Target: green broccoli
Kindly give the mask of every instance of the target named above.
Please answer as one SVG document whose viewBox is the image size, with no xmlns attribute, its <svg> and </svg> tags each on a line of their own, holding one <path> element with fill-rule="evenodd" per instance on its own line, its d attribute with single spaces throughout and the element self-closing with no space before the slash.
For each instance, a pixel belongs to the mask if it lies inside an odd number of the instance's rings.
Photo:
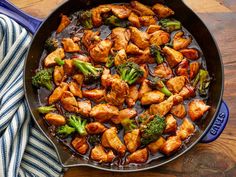
<svg viewBox="0 0 236 177">
<path fill-rule="evenodd" d="M 57 64 L 61 66 L 65 64 L 65 62 L 60 58 L 55 58 L 54 60 Z"/>
<path fill-rule="evenodd" d="M 147 124 L 143 130 L 141 130 L 142 134 L 141 132 L 141 144 L 146 145 L 158 139 L 162 134 L 166 126 L 165 119 L 160 117 L 156 115 L 153 119 L 154 120 L 152 120 L 148 123 Z"/>
<path fill-rule="evenodd" d="M 121 124 L 124 128 L 125 132 L 129 132 L 136 128 L 137 128 L 137 126 L 134 121 L 133 119 L 126 118 L 122 120 L 121 123 Z"/>
<path fill-rule="evenodd" d="M 42 87 L 40 86 L 47 88 L 48 90 L 52 90 L 53 86 L 51 80 L 52 82 L 52 75 L 53 69 L 51 68 L 49 69 L 44 69 L 40 70 L 37 72 L 36 72 L 35 76 L 32 77 L 32 84 L 37 87 Z"/>
<path fill-rule="evenodd" d="M 129 24 L 129 22 L 124 20 L 122 20 L 117 17 L 113 15 L 111 15 L 111 16 L 105 19 L 105 25 L 107 25 L 111 27 L 124 27 L 124 28 L 128 26 Z"/>
<path fill-rule="evenodd" d="M 92 19 L 92 15 L 91 11 L 87 10 L 85 11 L 80 11 L 79 15 L 79 19 L 80 23 L 84 28 L 88 29 L 92 29 L 93 27 Z"/>
<path fill-rule="evenodd" d="M 163 19 L 159 21 L 159 23 L 162 27 L 162 29 L 168 32 L 170 32 L 181 29 L 181 25 L 182 26 L 180 21 L 173 19 Z"/>
<path fill-rule="evenodd" d="M 163 63 L 164 59 L 164 58 L 161 54 L 161 48 L 160 47 L 155 45 L 151 45 L 150 48 L 150 52 L 152 57 L 154 57 L 157 63 L 158 64 L 159 64 Z"/>
<path fill-rule="evenodd" d="M 114 62 L 114 57 L 111 55 L 109 55 L 108 59 L 105 65 L 107 68 L 111 68 L 113 66 Z"/>
<path fill-rule="evenodd" d="M 202 96 L 206 96 L 207 94 L 207 89 L 209 86 L 210 82 L 210 78 L 207 70 L 200 69 L 199 72 L 195 78 L 193 82 L 193 85 L 195 88 L 200 80 L 199 88 L 198 86 L 198 91 L 201 97 Z"/>
<path fill-rule="evenodd" d="M 82 61 L 80 60 L 74 60 L 74 64 L 83 74 L 85 78 L 84 81 L 88 83 L 90 83 L 94 81 L 95 81 L 100 78 L 101 75 L 103 70 L 102 68 L 98 68 L 94 67 L 91 63 Z"/>
<path fill-rule="evenodd" d="M 52 105 L 48 106 L 42 106 L 37 108 L 38 111 L 43 114 L 50 113 L 48 112 L 55 111 L 56 110 L 55 105 Z"/>
<path fill-rule="evenodd" d="M 60 134 L 64 134 L 62 135 L 67 136 L 75 132 L 75 128 L 71 127 L 66 124 L 67 125 L 61 126 L 57 129 L 57 133 Z"/>
<path fill-rule="evenodd" d="M 59 43 L 57 39 L 52 37 L 48 38 L 45 42 L 45 44 L 44 48 L 50 53 L 57 49 L 59 47 Z"/>
<path fill-rule="evenodd" d="M 148 82 L 150 86 L 156 88 L 166 95 L 167 96 L 171 96 L 172 94 L 168 89 L 161 79 L 157 77 L 153 77 L 149 76 L 148 79 L 149 82 Z"/>
<path fill-rule="evenodd" d="M 123 80 L 129 84 L 131 85 L 132 84 L 138 79 L 143 76 L 144 72 L 143 71 L 139 66 L 138 64 L 131 62 L 127 62 L 125 63 L 124 63 L 118 66 L 118 72 L 120 75 L 122 80 Z"/>
<path fill-rule="evenodd" d="M 87 132 L 85 128 L 87 122 L 86 120 L 82 120 L 81 118 L 75 115 L 71 115 L 68 120 L 68 124 L 72 127 L 75 128 L 76 133 L 77 132 L 82 136 L 88 135 L 87 134 Z"/>
</svg>

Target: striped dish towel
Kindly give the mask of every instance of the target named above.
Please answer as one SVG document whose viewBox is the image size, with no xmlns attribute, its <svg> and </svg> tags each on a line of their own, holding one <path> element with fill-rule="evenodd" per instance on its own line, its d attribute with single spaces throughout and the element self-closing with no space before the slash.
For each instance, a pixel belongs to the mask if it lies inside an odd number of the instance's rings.
<svg viewBox="0 0 236 177">
<path fill-rule="evenodd" d="M 5 16 L 0 14 L 0 177 L 31 176 L 51 176 L 55 177 L 60 175 L 62 171 L 62 168 L 59 163 L 54 149 L 50 143 L 34 125 L 24 97 L 23 82 L 23 71 L 24 61 L 26 57 L 26 52 L 32 38 L 31 34 L 11 19 Z"/>
</svg>

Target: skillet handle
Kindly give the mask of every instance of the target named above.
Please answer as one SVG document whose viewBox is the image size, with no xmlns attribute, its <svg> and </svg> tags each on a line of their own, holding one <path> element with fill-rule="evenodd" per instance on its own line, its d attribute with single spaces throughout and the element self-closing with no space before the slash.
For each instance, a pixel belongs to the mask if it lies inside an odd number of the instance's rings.
<svg viewBox="0 0 236 177">
<path fill-rule="evenodd" d="M 228 121 L 229 115 L 229 110 L 227 104 L 223 101 L 222 100 L 220 107 L 220 108 L 216 117 L 215 118 L 213 123 L 208 132 L 206 132 L 205 136 L 201 139 L 201 143 L 209 143 L 217 139 L 223 131 Z"/>
<path fill-rule="evenodd" d="M 36 18 L 29 15 L 25 13 L 13 5 L 13 4 L 6 0 L 0 0 L 0 13 L 1 13 L 13 19 L 25 28 L 30 32 L 33 34 L 37 31 L 43 20 L 41 19 Z"/>
</svg>

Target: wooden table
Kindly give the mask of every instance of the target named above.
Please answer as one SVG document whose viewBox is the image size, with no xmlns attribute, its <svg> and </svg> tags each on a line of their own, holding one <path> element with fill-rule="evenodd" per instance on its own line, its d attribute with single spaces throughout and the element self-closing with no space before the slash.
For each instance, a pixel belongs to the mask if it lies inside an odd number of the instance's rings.
<svg viewBox="0 0 236 177">
<path fill-rule="evenodd" d="M 72 168 L 65 172 L 65 177 L 73 177 L 77 176 L 82 177 L 111 177 L 109 176 L 118 177 L 124 176 L 129 177 L 150 177 L 154 176 L 163 177 L 161 176 L 170 177 L 235 177 L 236 175 L 236 12 L 236 0 L 184 0 L 203 20 L 207 25 L 215 37 L 221 51 L 223 58 L 225 73 L 225 84 L 224 99 L 228 104 L 230 111 L 230 118 L 226 128 L 220 137 L 215 141 L 209 144 L 202 144 L 200 143 L 187 153 L 178 159 L 171 163 L 162 167 L 147 171 L 134 173 L 113 173 L 84 167 Z M 44 18 L 55 8 L 61 4 L 64 0 L 11 0 L 12 2 L 25 11 L 30 14 L 37 17 Z"/>
</svg>

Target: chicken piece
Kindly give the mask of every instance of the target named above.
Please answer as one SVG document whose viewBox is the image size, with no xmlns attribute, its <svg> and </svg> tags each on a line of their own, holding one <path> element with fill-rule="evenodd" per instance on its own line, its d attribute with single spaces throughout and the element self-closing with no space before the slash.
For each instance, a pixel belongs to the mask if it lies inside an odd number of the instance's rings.
<svg viewBox="0 0 236 177">
<path fill-rule="evenodd" d="M 148 34 L 154 33 L 155 32 L 161 29 L 161 26 L 156 24 L 155 24 L 148 26 L 148 27 L 146 31 Z"/>
<path fill-rule="evenodd" d="M 81 85 L 78 85 L 76 82 L 72 81 L 68 83 L 70 92 L 75 96 L 80 98 L 84 98 L 83 97 L 81 89 Z"/>
<path fill-rule="evenodd" d="M 90 100 L 86 100 L 82 101 L 78 101 L 77 103 L 78 107 L 78 113 L 84 116 L 89 117 L 92 107 L 91 102 Z"/>
<path fill-rule="evenodd" d="M 64 91 L 67 91 L 68 89 L 69 88 L 67 83 L 63 82 L 59 85 L 59 86 L 54 89 L 53 93 L 49 96 L 48 101 L 49 105 L 50 105 L 60 100 Z"/>
<path fill-rule="evenodd" d="M 124 5 L 111 4 L 111 9 L 113 14 L 116 16 L 121 19 L 128 18 L 130 16 L 131 12 L 131 10 L 127 7 Z"/>
<path fill-rule="evenodd" d="M 172 154 L 178 150 L 181 146 L 182 144 L 181 139 L 177 136 L 170 136 L 161 147 L 160 149 L 162 153 L 163 153 L 168 156 Z"/>
<path fill-rule="evenodd" d="M 118 51 L 114 58 L 114 62 L 115 66 L 121 65 L 122 64 L 126 62 L 127 61 L 127 57 L 126 53 L 124 49 L 122 49 Z"/>
<path fill-rule="evenodd" d="M 57 48 L 56 50 L 52 52 L 48 55 L 47 56 L 44 60 L 44 66 L 46 67 L 50 67 L 56 65 L 55 57 L 56 58 L 58 58 L 63 59 L 65 56 L 64 49 L 62 48 Z"/>
<path fill-rule="evenodd" d="M 71 143 L 74 149 L 81 154 L 84 154 L 82 155 L 86 154 L 86 153 L 89 148 L 89 146 L 87 142 L 86 141 L 86 137 L 75 137 Z"/>
<path fill-rule="evenodd" d="M 131 32 L 131 38 L 130 36 L 131 41 L 141 49 L 143 50 L 147 48 L 148 46 L 149 48 L 149 37 L 147 33 L 145 32 L 140 31 L 135 27 L 129 27 L 129 28 Z"/>
<path fill-rule="evenodd" d="M 103 62 L 103 63 L 107 62 L 108 57 L 110 50 L 112 46 L 112 42 L 108 39 L 104 39 L 106 40 L 103 40 L 98 43 L 89 51 L 90 55 L 95 62 Z"/>
<path fill-rule="evenodd" d="M 166 18 L 172 15 L 174 15 L 174 11 L 168 7 L 162 4 L 156 3 L 158 4 L 155 4 L 152 8 L 153 12 L 159 17 L 157 18 Z"/>
<path fill-rule="evenodd" d="M 168 114 L 165 119 L 166 125 L 164 132 L 165 133 L 172 133 L 176 131 L 177 127 L 177 122 L 175 118 L 174 118 L 172 114 Z"/>
<path fill-rule="evenodd" d="M 192 79 L 196 76 L 199 71 L 200 67 L 200 63 L 198 62 L 193 62 L 191 63 L 190 64 L 190 71 L 189 75 L 190 79 Z"/>
<path fill-rule="evenodd" d="M 63 47 L 65 52 L 79 52 L 81 50 L 79 45 L 76 43 L 70 38 L 63 38 L 62 41 Z"/>
<path fill-rule="evenodd" d="M 112 82 L 112 77 L 110 73 L 110 70 L 106 68 L 104 68 L 103 71 L 101 78 L 101 85 L 106 88 L 110 86 L 111 86 Z"/>
<path fill-rule="evenodd" d="M 152 91 L 152 90 L 149 86 L 148 81 L 146 78 L 141 84 L 139 91 L 139 95 L 138 93 L 139 96 L 137 97 L 141 98 L 145 93 Z"/>
<path fill-rule="evenodd" d="M 176 134 L 177 134 L 178 138 L 179 136 L 181 140 L 185 140 L 193 134 L 195 130 L 195 128 L 192 122 L 186 118 L 185 118 L 182 123 L 179 127 L 179 129 Z"/>
<path fill-rule="evenodd" d="M 99 122 L 92 122 L 86 125 L 86 129 L 89 135 L 90 134 L 98 134 L 102 133 L 106 130 L 108 129 L 104 126 L 104 125 Z"/>
<path fill-rule="evenodd" d="M 64 71 L 63 66 L 55 66 L 53 73 L 54 82 L 57 86 L 61 84 L 61 82 L 63 82 L 66 78 Z"/>
<path fill-rule="evenodd" d="M 117 107 L 111 105 L 106 103 L 102 104 L 99 104 L 94 106 L 91 111 L 90 114 L 90 116 L 96 119 L 96 121 L 100 122 L 104 122 L 109 120 L 110 119 L 114 116 L 118 116 L 119 115 L 119 111 Z"/>
<path fill-rule="evenodd" d="M 165 142 L 166 140 L 162 137 L 160 137 L 160 138 L 153 142 L 147 145 L 147 147 L 151 153 L 151 154 L 155 155 L 153 154 L 157 153 Z"/>
<path fill-rule="evenodd" d="M 154 16 L 155 14 L 149 7 L 137 1 L 131 1 L 131 3 L 130 3 L 132 8 L 133 8 L 132 10 L 136 12 L 139 16 Z"/>
<path fill-rule="evenodd" d="M 132 25 L 133 26 L 137 27 L 138 28 L 142 27 L 141 26 L 138 15 L 137 15 L 133 12 L 131 12 L 130 17 L 129 15 L 128 19 Z"/>
<path fill-rule="evenodd" d="M 128 164 L 129 163 L 143 163 L 147 161 L 148 157 L 148 152 L 147 148 L 142 148 L 144 149 L 140 149 L 134 152 L 127 157 Z"/>
<path fill-rule="evenodd" d="M 130 39 L 130 30 L 126 29 L 127 28 L 118 27 L 113 29 L 112 28 L 111 37 L 111 38 L 114 43 L 114 44 L 112 49 L 117 51 L 122 49 L 126 49 L 127 46 Z"/>
<path fill-rule="evenodd" d="M 159 30 L 151 34 L 150 35 L 150 44 L 153 44 L 157 46 L 163 45 L 169 42 L 170 38 L 170 34 L 162 30 Z"/>
<path fill-rule="evenodd" d="M 112 79 L 111 91 L 105 96 L 106 103 L 107 102 L 113 105 L 118 106 L 122 106 L 127 96 L 129 91 L 129 87 L 127 83 L 119 78 L 115 78 L 117 79 Z"/>
<path fill-rule="evenodd" d="M 61 97 L 61 103 L 63 107 L 66 111 L 78 113 L 76 112 L 79 112 L 78 104 L 74 96 L 71 92 L 68 91 L 64 91 Z"/>
<path fill-rule="evenodd" d="M 157 90 L 153 90 L 155 91 L 152 91 L 144 93 L 141 99 L 141 104 L 144 105 L 148 105 L 156 103 L 158 103 L 162 102 L 165 98 L 165 94 Z"/>
<path fill-rule="evenodd" d="M 105 89 L 94 89 L 90 90 L 83 90 L 83 96 L 96 102 L 101 102 L 103 100 L 106 93 Z"/>
<path fill-rule="evenodd" d="M 194 97 L 195 95 L 195 91 L 194 87 L 190 86 L 191 85 L 187 85 L 183 87 L 183 88 L 179 93 L 179 95 L 183 97 L 183 99 L 187 99 L 191 97 Z"/>
<path fill-rule="evenodd" d="M 202 117 L 206 111 L 207 112 L 210 108 L 210 106 L 206 105 L 203 100 L 196 99 L 192 101 L 191 101 L 188 106 L 189 106 L 188 113 L 192 121 L 194 121 Z"/>
<path fill-rule="evenodd" d="M 73 64 L 73 60 L 69 59 L 65 59 L 64 62 L 63 68 L 66 75 L 72 75 L 74 73 L 75 69 L 75 68 Z"/>
<path fill-rule="evenodd" d="M 61 126 L 66 124 L 66 120 L 64 116 L 61 115 L 56 113 L 50 113 L 52 112 L 48 113 L 47 113 L 44 118 L 45 118 L 45 119 L 49 124 L 57 126 Z"/>
<path fill-rule="evenodd" d="M 188 48 L 186 49 L 182 49 L 178 52 L 180 52 L 184 55 L 183 56 L 191 60 L 197 60 L 199 57 L 199 53 L 197 49 L 192 48 Z"/>
<path fill-rule="evenodd" d="M 171 68 L 172 68 L 182 61 L 183 59 L 183 54 L 167 46 L 166 45 L 163 49 L 164 54 L 165 52 L 166 58 L 166 59 Z"/>
<path fill-rule="evenodd" d="M 140 19 L 139 20 L 142 26 L 144 26 L 155 25 L 157 21 L 156 20 L 154 16 L 142 16 L 138 18 Z"/>
<path fill-rule="evenodd" d="M 84 46 L 88 49 L 89 49 L 91 45 L 95 45 L 97 43 L 101 41 L 100 36 L 99 38 L 100 32 L 98 31 L 95 32 L 91 30 L 86 30 L 85 29 L 84 34 L 82 38 L 82 42 Z"/>
<path fill-rule="evenodd" d="M 176 75 L 181 76 L 186 76 L 184 77 L 188 78 L 188 71 L 189 63 L 187 59 L 183 59 L 179 64 L 176 69 L 175 71 Z"/>
<path fill-rule="evenodd" d="M 186 110 L 184 105 L 182 104 L 178 104 L 174 106 L 173 106 L 170 111 L 173 115 L 181 119 L 185 117 L 186 115 Z"/>
<path fill-rule="evenodd" d="M 157 65 L 154 70 L 154 76 L 156 76 L 164 79 L 168 79 L 172 77 L 173 75 L 171 68 L 165 63 L 163 63 L 158 65 Z"/>
<path fill-rule="evenodd" d="M 130 119 L 136 116 L 137 114 L 136 110 L 135 109 L 127 108 L 119 111 L 119 115 L 115 116 L 111 118 L 112 122 L 114 122 L 116 124 L 120 124 L 122 121 L 123 120 L 127 118 Z"/>
<path fill-rule="evenodd" d="M 136 45 L 131 42 L 130 42 L 126 48 L 126 53 L 129 54 L 134 55 L 138 55 L 143 54 L 143 51 L 139 49 Z"/>
<path fill-rule="evenodd" d="M 130 132 L 125 134 L 124 137 L 124 141 L 127 148 L 129 152 L 133 153 L 134 152 L 135 152 L 140 145 L 140 131 L 139 129 L 135 129 Z"/>
<path fill-rule="evenodd" d="M 136 86 L 137 85 L 133 85 L 129 87 L 129 93 L 126 98 L 126 100 L 125 100 L 128 107 L 133 107 L 135 104 L 138 98 L 138 92 L 139 94 L 138 89 Z"/>
<path fill-rule="evenodd" d="M 57 34 L 60 33 L 71 23 L 70 20 L 67 16 L 62 14 L 61 16 L 61 20 L 60 24 L 57 29 L 56 32 Z"/>
<path fill-rule="evenodd" d="M 166 85 L 171 92 L 178 93 L 181 91 L 185 84 L 186 79 L 185 78 L 184 76 L 178 76 L 174 77 L 170 79 L 166 82 Z"/>
<path fill-rule="evenodd" d="M 111 5 L 109 4 L 105 5 L 107 4 L 103 5 L 100 5 L 96 7 L 91 10 L 92 14 L 92 21 L 94 26 L 97 27 L 101 25 L 102 23 L 102 17 L 101 15 L 105 13 L 107 13 L 111 11 Z"/>
<path fill-rule="evenodd" d="M 133 62 L 137 64 L 145 64 L 149 63 L 147 64 L 152 64 L 156 63 L 154 58 L 151 56 L 150 50 L 151 49 L 147 48 L 141 53 L 143 54 L 134 57 L 130 57 L 128 60 L 128 61 Z"/>
<path fill-rule="evenodd" d="M 173 40 L 173 48 L 174 50 L 178 50 L 187 48 L 192 41 L 192 38 L 188 36 L 189 37 L 183 37 L 184 33 L 185 32 L 180 31 L 182 32 L 177 32 L 174 37 Z"/>
<path fill-rule="evenodd" d="M 115 157 L 115 156 L 112 150 L 111 150 L 107 152 L 106 153 L 103 147 L 104 146 L 98 145 L 96 145 L 91 151 L 91 159 L 92 159 L 101 163 L 103 162 L 108 163 L 108 162 L 112 162 Z"/>
<path fill-rule="evenodd" d="M 118 152 L 121 156 L 123 156 L 126 150 L 126 146 L 122 143 L 117 134 L 117 129 L 114 127 L 112 127 L 108 129 L 103 133 L 101 140 L 101 142 L 104 147 L 111 148 Z"/>
<path fill-rule="evenodd" d="M 75 74 L 75 76 L 74 74 L 72 78 L 77 82 L 77 83 L 79 87 L 80 88 L 81 88 L 83 83 L 84 77 L 82 74 Z"/>
</svg>

